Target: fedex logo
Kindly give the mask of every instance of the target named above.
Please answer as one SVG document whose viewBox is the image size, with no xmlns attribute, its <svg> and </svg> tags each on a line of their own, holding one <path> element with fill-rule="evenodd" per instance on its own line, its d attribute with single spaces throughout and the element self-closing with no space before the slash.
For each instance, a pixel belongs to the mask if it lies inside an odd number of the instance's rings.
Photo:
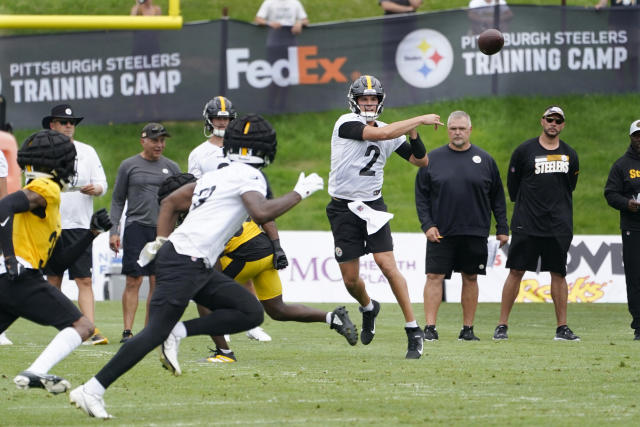
<svg viewBox="0 0 640 427">
<path fill-rule="evenodd" d="M 288 48 L 287 58 L 278 59 L 273 64 L 261 59 L 250 61 L 250 48 L 234 48 L 226 50 L 227 70 L 227 85 L 229 89 L 236 89 L 240 87 L 240 75 L 244 74 L 249 85 L 255 88 L 264 88 L 273 83 L 282 87 L 287 86 L 313 84 L 323 84 L 332 81 L 345 83 L 348 79 L 339 71 L 348 58 L 338 57 L 332 60 L 328 58 L 317 57 L 317 46 L 293 46 Z"/>
</svg>

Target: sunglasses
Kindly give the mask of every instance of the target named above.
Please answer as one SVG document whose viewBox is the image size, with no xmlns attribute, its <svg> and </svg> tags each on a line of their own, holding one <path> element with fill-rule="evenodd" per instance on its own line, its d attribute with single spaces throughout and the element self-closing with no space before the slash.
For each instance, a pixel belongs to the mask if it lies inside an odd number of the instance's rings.
<svg viewBox="0 0 640 427">
<path fill-rule="evenodd" d="M 56 119 L 51 121 L 58 123 L 62 125 L 68 125 L 66 124 L 74 125 L 75 127 L 76 122 L 75 120 L 69 119 Z"/>
<path fill-rule="evenodd" d="M 563 123 L 564 121 L 564 119 L 560 118 L 555 118 L 555 119 L 551 117 L 545 117 L 545 119 L 547 122 L 548 123 L 553 123 L 555 120 L 555 123 L 559 125 Z"/>
</svg>

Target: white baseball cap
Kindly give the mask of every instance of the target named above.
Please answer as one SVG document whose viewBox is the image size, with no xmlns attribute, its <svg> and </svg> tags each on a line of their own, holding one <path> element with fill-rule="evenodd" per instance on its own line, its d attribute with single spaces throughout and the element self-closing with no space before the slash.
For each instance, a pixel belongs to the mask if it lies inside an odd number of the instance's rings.
<svg viewBox="0 0 640 427">
<path fill-rule="evenodd" d="M 553 114 L 557 114 L 561 116 L 564 120 L 565 116 L 563 111 L 560 107 L 556 106 L 549 106 L 545 111 L 542 117 L 546 117 Z"/>
<path fill-rule="evenodd" d="M 640 131 L 640 120 L 635 120 L 635 121 L 631 123 L 630 128 L 629 135 L 631 135 L 635 133 L 636 132 Z"/>
</svg>

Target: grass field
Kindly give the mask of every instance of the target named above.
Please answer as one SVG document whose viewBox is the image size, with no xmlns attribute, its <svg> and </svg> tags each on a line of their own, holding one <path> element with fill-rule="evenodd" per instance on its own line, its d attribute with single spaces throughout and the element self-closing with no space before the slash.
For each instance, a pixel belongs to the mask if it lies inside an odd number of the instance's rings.
<svg viewBox="0 0 640 427">
<path fill-rule="evenodd" d="M 233 364 L 206 365 L 196 361 L 205 356 L 209 340 L 201 336 L 182 340 L 179 354 L 184 375 L 175 378 L 161 368 L 155 351 L 110 387 L 104 398 L 113 417 L 109 425 L 143 426 L 248 425 L 581 425 L 636 425 L 640 410 L 637 398 L 640 377 L 638 347 L 628 326 L 629 315 L 624 304 L 573 304 L 569 306 L 569 324 L 582 339 L 581 343 L 552 341 L 555 329 L 551 304 L 517 304 L 512 315 L 509 342 L 492 342 L 491 336 L 499 311 L 498 304 L 480 304 L 474 329 L 482 341 L 473 343 L 456 341 L 461 323 L 460 304 L 442 304 L 439 315 L 440 342 L 426 343 L 423 358 L 416 361 L 403 360 L 406 344 L 401 314 L 395 303 L 383 305 L 373 344 L 351 347 L 325 324 L 282 323 L 266 319 L 264 326 L 274 339 L 269 343 L 250 342 L 243 334 L 233 335 L 231 344 L 240 362 Z M 17 391 L 11 379 L 31 363 L 56 332 L 19 319 L 8 331 L 15 345 L 0 347 L 0 426 L 91 425 L 101 423 L 69 405 L 67 395 L 52 396 L 42 390 Z M 115 344 L 95 347 L 82 346 L 52 370 L 76 386 L 92 377 L 117 350 L 121 324 L 120 302 L 97 303 L 97 324 Z M 354 303 L 347 307 L 359 328 L 361 321 Z M 186 317 L 195 316 L 195 307 L 189 307 Z M 139 310 L 136 331 L 145 314 Z M 422 313 L 422 306 L 415 304 L 414 311 Z M 334 308 L 321 303 L 326 310 Z"/>
</svg>

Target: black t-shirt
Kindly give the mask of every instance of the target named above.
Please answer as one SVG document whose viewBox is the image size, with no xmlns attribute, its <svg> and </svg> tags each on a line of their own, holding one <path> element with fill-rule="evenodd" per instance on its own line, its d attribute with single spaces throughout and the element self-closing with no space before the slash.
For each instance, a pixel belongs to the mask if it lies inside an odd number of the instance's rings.
<svg viewBox="0 0 640 427">
<path fill-rule="evenodd" d="M 628 210 L 628 201 L 633 197 L 637 197 L 640 192 L 640 157 L 630 146 L 626 153 L 612 165 L 605 187 L 604 195 L 609 205 L 620 211 L 620 230 L 640 231 L 640 212 L 632 212 Z"/>
<path fill-rule="evenodd" d="M 558 149 L 550 150 L 543 148 L 537 137 L 524 142 L 513 152 L 509 166 L 507 182 L 509 196 L 515 203 L 511 224 L 511 232 L 535 236 L 566 236 L 573 235 L 572 209 L 572 193 L 576 187 L 579 170 L 579 162 L 577 153 L 567 144 L 560 139 Z"/>
</svg>

